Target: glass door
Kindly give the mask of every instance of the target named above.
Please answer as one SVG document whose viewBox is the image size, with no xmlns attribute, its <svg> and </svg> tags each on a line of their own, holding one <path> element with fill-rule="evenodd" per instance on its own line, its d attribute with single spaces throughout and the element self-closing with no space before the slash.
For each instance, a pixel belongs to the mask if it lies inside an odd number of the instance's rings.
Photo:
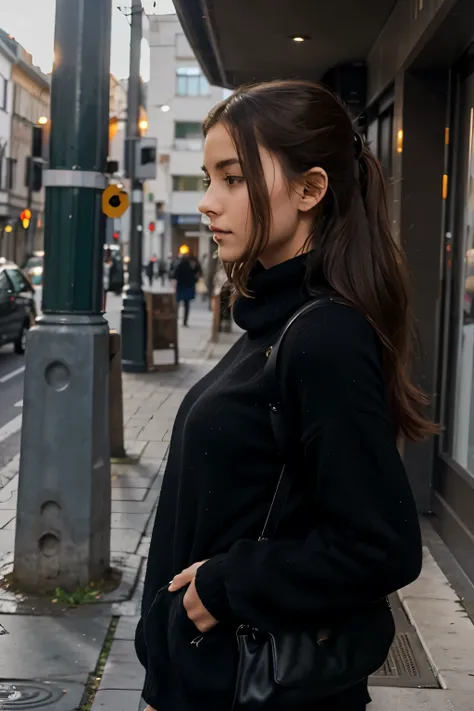
<svg viewBox="0 0 474 711">
<path fill-rule="evenodd" d="M 468 71 L 465 63 L 459 72 L 453 72 L 453 109 L 450 124 L 449 166 L 450 186 L 446 210 L 446 234 L 444 260 L 443 297 L 445 305 L 443 315 L 441 352 L 440 419 L 444 428 L 435 465 L 433 499 L 434 525 L 469 577 L 474 581 L 474 70 L 474 66 Z"/>
</svg>

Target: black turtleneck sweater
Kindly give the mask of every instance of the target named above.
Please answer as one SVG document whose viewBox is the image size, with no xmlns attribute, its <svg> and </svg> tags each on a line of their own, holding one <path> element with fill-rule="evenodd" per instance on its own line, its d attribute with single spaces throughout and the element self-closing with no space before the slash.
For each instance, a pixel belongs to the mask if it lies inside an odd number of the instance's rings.
<svg viewBox="0 0 474 711">
<path fill-rule="evenodd" d="M 230 711 L 236 658 L 235 627 L 242 621 L 264 630 L 314 624 L 390 593 L 416 579 L 421 567 L 421 543 L 416 510 L 396 444 L 396 436 L 388 410 L 378 340 L 370 324 L 354 309 L 332 302 L 305 315 L 292 326 L 283 345 L 280 362 L 284 409 L 296 437 L 294 469 L 298 474 L 275 540 L 257 543 L 281 467 L 272 432 L 269 415 L 269 387 L 263 374 L 267 352 L 291 315 L 308 299 L 304 286 L 307 259 L 301 256 L 266 271 L 258 266 L 248 283 L 253 298 L 238 298 L 233 318 L 247 332 L 208 375 L 187 394 L 177 415 L 149 555 L 141 618 L 136 637 L 137 654 L 147 670 L 143 699 L 160 711 Z M 221 622 L 197 644 L 191 644 L 199 634 L 181 605 L 184 592 L 169 594 L 166 586 L 173 576 L 192 563 L 209 559 L 198 571 L 195 585 L 205 607 Z M 301 711 L 362 711 L 368 699 L 365 682 L 343 694 Z"/>
</svg>

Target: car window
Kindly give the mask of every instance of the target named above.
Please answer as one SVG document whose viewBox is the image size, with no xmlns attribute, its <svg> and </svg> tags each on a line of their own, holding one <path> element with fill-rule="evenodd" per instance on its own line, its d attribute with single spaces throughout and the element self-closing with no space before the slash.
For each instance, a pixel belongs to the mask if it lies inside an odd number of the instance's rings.
<svg viewBox="0 0 474 711">
<path fill-rule="evenodd" d="M 8 301 L 10 297 L 8 293 L 11 287 L 10 283 L 5 274 L 2 270 L 0 273 L 0 302 Z"/>
<path fill-rule="evenodd" d="M 25 268 L 28 269 L 39 266 L 43 266 L 43 262 L 42 258 L 36 257 L 35 257 L 28 260 Z"/>
<path fill-rule="evenodd" d="M 30 291 L 31 287 L 18 269 L 7 269 L 6 271 L 8 276 L 12 283 L 15 293 L 20 293 L 24 291 Z"/>
</svg>

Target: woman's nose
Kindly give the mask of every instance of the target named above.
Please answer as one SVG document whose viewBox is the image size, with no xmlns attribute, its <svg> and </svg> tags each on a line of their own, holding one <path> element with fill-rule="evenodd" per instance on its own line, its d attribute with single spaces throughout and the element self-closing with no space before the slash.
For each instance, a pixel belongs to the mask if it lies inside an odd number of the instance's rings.
<svg viewBox="0 0 474 711">
<path fill-rule="evenodd" d="M 198 210 L 202 213 L 210 216 L 214 214 L 219 214 L 220 209 L 218 204 L 214 197 L 213 192 L 211 187 L 209 187 L 201 199 L 198 205 Z"/>
</svg>

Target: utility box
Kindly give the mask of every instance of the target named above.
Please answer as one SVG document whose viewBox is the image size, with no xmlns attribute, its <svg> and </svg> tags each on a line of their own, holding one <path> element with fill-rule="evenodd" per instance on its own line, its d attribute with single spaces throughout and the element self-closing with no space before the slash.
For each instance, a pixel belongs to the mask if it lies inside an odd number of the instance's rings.
<svg viewBox="0 0 474 711">
<path fill-rule="evenodd" d="M 166 370 L 175 370 L 179 364 L 178 330 L 177 317 L 177 306 L 175 292 L 160 292 L 162 293 L 145 292 L 145 297 L 147 317 L 147 366 L 149 371 Z"/>
<path fill-rule="evenodd" d="M 137 180 L 148 180 L 155 179 L 157 174 L 157 138 L 144 137 L 137 140 L 135 144 L 135 176 Z"/>
</svg>

